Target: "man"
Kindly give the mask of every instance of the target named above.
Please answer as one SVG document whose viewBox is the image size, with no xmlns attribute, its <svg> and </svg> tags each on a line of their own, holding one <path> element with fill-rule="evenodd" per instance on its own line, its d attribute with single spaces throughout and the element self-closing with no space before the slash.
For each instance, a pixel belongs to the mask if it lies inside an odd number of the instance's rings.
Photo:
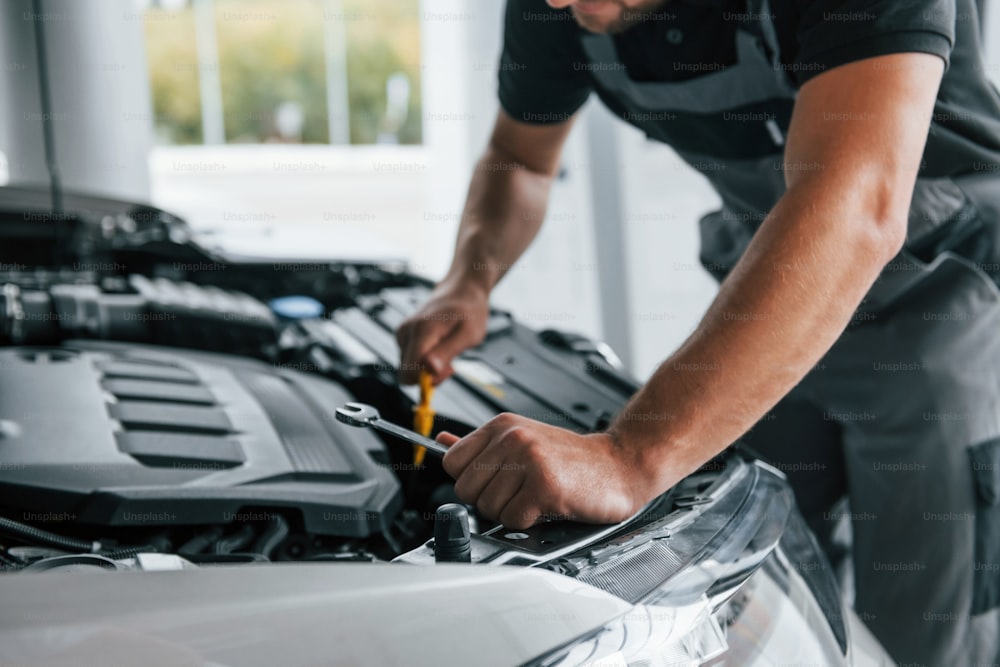
<svg viewBox="0 0 1000 667">
<path fill-rule="evenodd" d="M 1000 210 L 1000 97 L 985 79 L 974 1 L 748 0 L 508 0 L 499 93 L 502 110 L 470 187 L 452 265 L 421 311 L 402 325 L 397 335 L 405 368 L 426 367 L 439 383 L 451 374 L 451 359 L 484 337 L 489 292 L 537 234 L 563 142 L 591 91 L 624 120 L 669 145 L 708 178 L 723 199 L 723 210 L 701 219 L 702 263 L 722 281 L 718 295 L 691 337 L 662 364 L 605 433 L 579 435 L 513 415 L 502 415 L 466 437 L 439 436 L 451 449 L 443 462 L 460 498 L 514 529 L 528 526 L 544 514 L 595 522 L 621 521 L 748 432 L 755 450 L 787 469 L 802 507 L 819 533 L 837 495 L 849 493 L 857 610 L 897 661 L 918 665 L 965 665 L 997 661 L 1000 585 L 1000 290 L 991 278 L 998 265 Z M 828 473 L 793 475 L 804 461 Z M 642 419 L 643 413 L 668 414 L 670 419 Z"/>
</svg>

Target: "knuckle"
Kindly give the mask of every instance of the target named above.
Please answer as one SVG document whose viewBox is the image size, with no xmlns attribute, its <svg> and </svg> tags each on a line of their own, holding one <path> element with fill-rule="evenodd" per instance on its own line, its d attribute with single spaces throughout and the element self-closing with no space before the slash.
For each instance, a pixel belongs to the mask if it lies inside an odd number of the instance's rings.
<svg viewBox="0 0 1000 667">
<path fill-rule="evenodd" d="M 507 412 L 503 412 L 490 419 L 488 423 L 489 426 L 501 429 L 507 429 L 513 426 L 513 415 Z"/>
<path fill-rule="evenodd" d="M 463 502 L 472 503 L 477 499 L 473 496 L 470 482 L 468 476 L 463 476 L 458 480 L 456 482 L 454 488 L 456 494 Z"/>
<path fill-rule="evenodd" d="M 533 439 L 531 434 L 525 427 L 518 425 L 513 425 L 505 432 L 505 444 L 509 446 L 513 446 L 526 453 L 531 451 Z"/>
</svg>

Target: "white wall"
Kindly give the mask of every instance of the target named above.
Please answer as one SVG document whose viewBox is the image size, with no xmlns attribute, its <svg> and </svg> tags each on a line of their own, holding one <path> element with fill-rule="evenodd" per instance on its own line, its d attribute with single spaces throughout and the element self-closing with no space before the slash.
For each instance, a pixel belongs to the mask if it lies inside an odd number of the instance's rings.
<svg viewBox="0 0 1000 667">
<path fill-rule="evenodd" d="M 633 341 L 633 368 L 640 377 L 647 377 L 694 329 L 717 290 L 717 284 L 698 262 L 698 219 L 706 212 L 718 207 L 719 199 L 707 181 L 698 173 L 689 167 L 666 145 L 649 141 L 638 130 L 622 125 L 618 134 L 623 160 L 622 176 L 625 206 L 625 225 L 627 245 Z"/>
</svg>

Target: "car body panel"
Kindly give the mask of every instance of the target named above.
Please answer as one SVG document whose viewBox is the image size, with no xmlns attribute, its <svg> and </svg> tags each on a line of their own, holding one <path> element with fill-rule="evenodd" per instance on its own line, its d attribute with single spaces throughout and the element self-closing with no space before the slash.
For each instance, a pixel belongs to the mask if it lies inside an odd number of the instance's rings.
<svg viewBox="0 0 1000 667">
<path fill-rule="evenodd" d="M 45 573 L 0 577 L 0 598 L 9 602 L 0 608 L 0 664 L 37 665 L 87 664 L 170 665 L 379 665 L 383 667 L 445 664 L 501 667 L 520 664 L 598 627 L 629 610 L 631 606 L 609 594 L 549 572 L 511 567 L 438 566 L 430 567 L 344 563 L 217 567 L 167 572 Z"/>
</svg>

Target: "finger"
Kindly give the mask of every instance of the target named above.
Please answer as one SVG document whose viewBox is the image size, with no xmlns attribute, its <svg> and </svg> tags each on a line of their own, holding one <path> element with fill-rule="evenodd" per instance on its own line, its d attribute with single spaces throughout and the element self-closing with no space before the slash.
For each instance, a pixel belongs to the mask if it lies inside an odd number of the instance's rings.
<svg viewBox="0 0 1000 667">
<path fill-rule="evenodd" d="M 419 382 L 419 373 L 420 367 L 418 362 L 412 360 L 409 354 L 405 353 L 401 355 L 398 373 L 399 382 L 401 386 L 406 386 L 417 385 Z"/>
<path fill-rule="evenodd" d="M 523 485 L 515 496 L 508 502 L 500 513 L 498 518 L 505 527 L 510 529 L 521 530 L 528 528 L 535 524 L 541 513 L 534 500 L 526 492 Z"/>
<path fill-rule="evenodd" d="M 419 380 L 419 362 L 418 347 L 421 336 L 425 335 L 421 330 L 421 323 L 410 323 L 407 327 L 407 334 L 405 339 L 401 348 L 400 367 L 400 383 L 406 385 L 417 384 Z"/>
<path fill-rule="evenodd" d="M 490 443 L 492 436 L 492 430 L 489 423 L 458 440 L 449 447 L 442 460 L 442 466 L 447 473 L 457 480 L 465 470 L 480 454 Z"/>
<path fill-rule="evenodd" d="M 510 474 L 511 469 L 504 461 L 502 447 L 486 447 L 462 472 L 456 479 L 455 492 L 465 503 L 477 504 L 480 497 L 486 487 L 492 484 L 497 477 L 506 478 L 515 477 Z"/>
<path fill-rule="evenodd" d="M 418 369 L 411 356 L 414 338 L 416 337 L 415 325 L 411 321 L 407 320 L 396 330 L 396 338 L 400 353 L 399 369 L 398 370 L 399 381 L 401 385 L 409 385 L 416 384 L 419 379 Z"/>
<path fill-rule="evenodd" d="M 472 326 L 455 326 L 447 336 L 439 339 L 433 347 L 424 354 L 422 358 L 435 378 L 437 384 L 453 373 L 451 363 L 454 358 L 479 342 L 477 332 Z"/>
<path fill-rule="evenodd" d="M 524 484 L 524 475 L 516 474 L 517 470 L 503 466 L 488 483 L 476 500 L 476 506 L 481 513 L 491 519 L 497 519 L 505 508 L 516 496 Z"/>
<path fill-rule="evenodd" d="M 450 447 L 460 440 L 461 438 L 449 432 L 443 431 L 437 435 L 436 440 L 437 442 L 446 446 L 446 447 Z"/>
<path fill-rule="evenodd" d="M 407 339 L 405 349 L 402 350 L 400 380 L 401 384 L 416 384 L 419 380 L 419 370 L 427 366 L 425 357 L 441 340 L 449 336 L 456 324 L 452 324 L 426 320 L 420 320 L 410 327 L 411 331 Z"/>
<path fill-rule="evenodd" d="M 432 374 L 432 381 L 435 387 L 441 384 L 446 380 L 453 376 L 455 372 L 452 366 L 449 364 L 441 374 L 435 375 Z"/>
</svg>

